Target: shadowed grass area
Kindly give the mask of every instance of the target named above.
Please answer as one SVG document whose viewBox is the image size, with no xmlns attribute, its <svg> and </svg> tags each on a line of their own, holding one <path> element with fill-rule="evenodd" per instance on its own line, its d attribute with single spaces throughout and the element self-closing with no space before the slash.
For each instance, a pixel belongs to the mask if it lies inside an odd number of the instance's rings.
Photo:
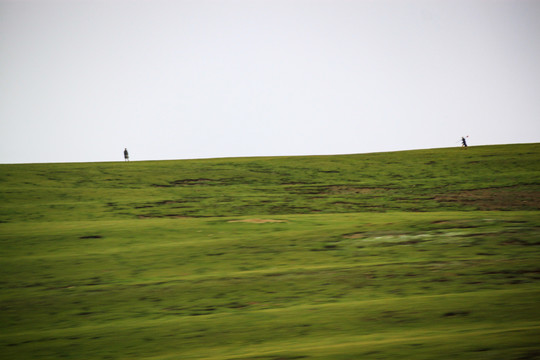
<svg viewBox="0 0 540 360">
<path fill-rule="evenodd" d="M 345 156 L 226 159 L 130 163 L 1 165 L 1 169 L 0 346 L 3 356 L 10 359 L 396 359 L 540 359 L 540 286 L 540 214 L 538 210 L 539 146 L 535 144 Z"/>
</svg>

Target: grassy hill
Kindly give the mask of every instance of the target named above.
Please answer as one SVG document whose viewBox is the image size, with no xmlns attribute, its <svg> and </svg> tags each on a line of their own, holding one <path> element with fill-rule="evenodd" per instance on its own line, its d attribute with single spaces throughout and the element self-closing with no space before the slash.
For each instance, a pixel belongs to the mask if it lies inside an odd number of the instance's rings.
<svg viewBox="0 0 540 360">
<path fill-rule="evenodd" d="M 243 158 L 138 162 L 0 165 L 0 290 L 0 348 L 6 359 L 395 359 L 540 359 L 540 250 L 540 143 L 334 156 Z"/>
</svg>

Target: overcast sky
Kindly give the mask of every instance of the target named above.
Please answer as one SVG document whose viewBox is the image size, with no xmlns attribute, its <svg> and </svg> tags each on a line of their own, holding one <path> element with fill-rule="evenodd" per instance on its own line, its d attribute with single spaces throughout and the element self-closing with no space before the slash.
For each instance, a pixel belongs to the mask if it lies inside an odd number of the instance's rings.
<svg viewBox="0 0 540 360">
<path fill-rule="evenodd" d="M 342 154 L 459 146 L 460 137 L 469 135 L 469 145 L 540 142 L 540 0 L 174 0 L 0 0 L 0 163 L 119 161 L 126 146 L 133 160 L 150 160 L 240 156 Z"/>
</svg>

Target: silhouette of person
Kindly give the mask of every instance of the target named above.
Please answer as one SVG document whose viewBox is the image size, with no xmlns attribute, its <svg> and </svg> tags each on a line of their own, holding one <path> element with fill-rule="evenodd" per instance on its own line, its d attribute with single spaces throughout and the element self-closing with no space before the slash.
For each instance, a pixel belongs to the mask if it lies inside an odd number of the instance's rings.
<svg viewBox="0 0 540 360">
<path fill-rule="evenodd" d="M 462 137 L 461 141 L 462 143 L 462 147 L 467 148 L 467 145 L 465 137 Z"/>
<path fill-rule="evenodd" d="M 124 153 L 124 155 L 125 161 L 129 161 L 129 154 L 127 148 L 125 148 Z"/>
</svg>

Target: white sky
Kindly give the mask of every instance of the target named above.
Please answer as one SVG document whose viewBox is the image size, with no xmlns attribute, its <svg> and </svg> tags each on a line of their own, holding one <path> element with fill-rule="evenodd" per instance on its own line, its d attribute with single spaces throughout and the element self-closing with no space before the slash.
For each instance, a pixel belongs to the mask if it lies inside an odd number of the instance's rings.
<svg viewBox="0 0 540 360">
<path fill-rule="evenodd" d="M 540 142 L 540 0 L 505 0 L 100 0 L 0 0 L 0 163 L 123 160 L 123 148 L 127 147 L 133 160 L 147 160 L 270 155 L 338 154 L 456 146 L 461 136 L 469 135 L 469 145 Z"/>
</svg>

